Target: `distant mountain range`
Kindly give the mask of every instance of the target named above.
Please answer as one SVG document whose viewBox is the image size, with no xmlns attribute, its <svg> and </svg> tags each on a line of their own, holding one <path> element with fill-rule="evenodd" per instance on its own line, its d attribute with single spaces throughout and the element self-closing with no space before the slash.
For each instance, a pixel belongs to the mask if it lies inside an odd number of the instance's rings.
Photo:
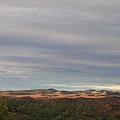
<svg viewBox="0 0 120 120">
<path fill-rule="evenodd" d="M 120 93 L 118 90 L 118 92 L 103 90 L 98 90 L 100 91 L 92 89 L 83 91 L 67 91 L 52 89 L 34 89 L 32 90 L 26 90 L 10 91 L 0 91 L 0 96 L 9 97 L 18 98 L 25 97 L 40 98 L 77 98 L 81 97 L 88 98 L 95 98 L 110 97 L 120 97 Z"/>
</svg>

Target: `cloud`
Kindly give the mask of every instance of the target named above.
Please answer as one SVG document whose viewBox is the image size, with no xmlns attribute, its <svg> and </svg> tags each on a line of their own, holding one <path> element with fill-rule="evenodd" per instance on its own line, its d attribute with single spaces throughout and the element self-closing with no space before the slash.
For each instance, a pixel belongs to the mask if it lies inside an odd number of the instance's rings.
<svg viewBox="0 0 120 120">
<path fill-rule="evenodd" d="M 120 13 L 118 12 L 120 8 L 119 6 L 120 2 L 111 0 L 108 2 L 107 0 L 103 2 L 99 0 L 86 1 L 76 0 L 73 2 L 72 0 L 60 1 L 50 0 L 41 1 L 35 0 L 34 2 L 31 0 L 19 1 L 11 0 L 11 2 L 5 0 L 0 2 L 0 66 L 0 76 L 4 79 L 9 79 L 12 83 L 12 78 L 16 79 L 20 78 L 28 81 L 33 84 L 33 82 L 45 84 L 50 83 L 61 84 L 63 81 L 66 84 L 73 81 L 76 83 L 79 82 L 85 83 L 94 82 L 98 80 L 96 79 L 101 79 L 97 85 L 104 81 L 107 84 L 112 83 L 110 84 L 116 83 L 117 85 L 120 77 L 120 62 L 120 58 L 119 54 L 120 48 L 120 33 Z M 5 83 L 2 80 L 1 84 Z M 46 73 L 49 76 L 45 76 Z M 17 82 L 13 81 L 17 84 Z"/>
<path fill-rule="evenodd" d="M 28 27 L 28 25 L 37 27 L 36 25 L 71 25 L 88 25 L 92 23 L 94 25 L 98 24 L 98 25 L 102 24 L 106 25 L 119 24 L 119 14 L 116 15 L 112 14 L 108 16 L 98 13 L 80 11 L 76 10 L 72 10 L 66 9 L 67 10 L 60 8 L 59 9 L 52 7 L 32 7 L 19 7 L 1 6 L 0 9 L 1 13 L 0 11 L 1 20 L 5 20 L 2 22 L 6 22 L 10 23 L 11 22 L 15 24 L 19 24 L 24 25 Z"/>
<path fill-rule="evenodd" d="M 67 84 L 50 84 L 49 86 L 53 87 L 57 87 L 55 88 L 60 87 L 63 89 L 67 89 L 65 88 L 72 90 L 70 89 L 75 90 L 81 90 L 92 89 L 90 88 L 98 90 L 104 89 L 107 90 L 120 90 L 120 85 L 108 85 L 110 86 L 101 85 L 97 86 L 99 85 L 85 85 L 79 84 L 81 85 L 76 85 L 72 84 L 74 85 L 70 84 L 69 85 Z"/>
<path fill-rule="evenodd" d="M 120 85 L 116 85 L 106 86 L 97 86 L 93 85 L 95 86 L 71 86 L 72 88 L 79 89 L 91 89 L 92 88 L 98 90 L 104 89 L 109 90 L 120 90 Z"/>
</svg>

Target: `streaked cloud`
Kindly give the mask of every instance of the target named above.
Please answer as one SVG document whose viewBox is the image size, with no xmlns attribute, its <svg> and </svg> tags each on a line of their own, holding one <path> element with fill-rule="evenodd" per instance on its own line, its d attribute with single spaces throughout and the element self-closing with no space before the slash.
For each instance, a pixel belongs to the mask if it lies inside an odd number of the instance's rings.
<svg viewBox="0 0 120 120">
<path fill-rule="evenodd" d="M 51 86 L 58 88 L 56 87 L 61 87 L 61 89 L 65 87 L 66 90 L 66 88 L 70 90 L 70 89 L 75 90 L 79 90 L 77 89 L 81 90 L 92 89 L 90 88 L 98 90 L 104 89 L 103 90 L 105 89 L 110 90 L 120 90 L 120 85 L 110 85 L 112 86 L 107 85 L 109 86 L 101 85 L 98 86 L 96 85 L 91 86 L 93 85 L 81 85 L 83 84 L 78 85 L 74 85 L 62 84 L 52 84 L 49 86 L 53 87 Z"/>
<path fill-rule="evenodd" d="M 0 87 L 5 86 L 11 88 L 13 81 L 16 85 L 21 84 L 21 87 L 26 88 L 42 87 L 42 85 L 55 85 L 67 85 L 72 82 L 84 84 L 94 83 L 94 85 L 86 85 L 86 88 L 89 87 L 100 86 L 103 81 L 106 88 L 114 89 L 111 85 L 118 85 L 120 77 L 120 39 L 119 41 L 120 35 L 120 6 L 119 8 L 120 2 L 117 0 L 107 0 L 103 1 L 97 0 L 86 1 L 79 0 L 71 1 L 73 0 L 59 1 L 53 0 L 49 1 L 47 0 L 43 1 L 35 0 L 34 2 L 31 0 L 20 0 L 22 1 L 14 0 L 9 1 L 5 0 L 0 2 L 0 80 Z M 10 86 L 6 83 L 4 81 L 12 82 Z M 18 82 L 19 79 L 22 82 Z M 29 82 L 31 85 L 27 85 Z M 66 86 L 60 86 L 64 88 Z"/>
</svg>

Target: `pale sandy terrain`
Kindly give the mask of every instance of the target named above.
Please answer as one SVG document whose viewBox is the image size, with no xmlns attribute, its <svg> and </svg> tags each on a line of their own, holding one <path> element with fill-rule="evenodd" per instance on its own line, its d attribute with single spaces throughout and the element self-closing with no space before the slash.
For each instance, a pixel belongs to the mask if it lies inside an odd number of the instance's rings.
<svg viewBox="0 0 120 120">
<path fill-rule="evenodd" d="M 0 94 L 0 96 L 2 96 L 12 98 L 17 98 L 30 97 L 35 98 L 33 99 L 40 98 L 82 98 L 80 97 L 85 98 L 102 98 L 106 96 L 93 95 L 95 96 L 90 96 L 86 94 L 77 95 L 75 94 L 44 94 L 46 95 L 42 94 L 36 94 L 28 95 L 30 94 L 22 95 L 16 95 L 10 94 L 6 92 L 4 92 Z"/>
<path fill-rule="evenodd" d="M 36 89 L 34 90 L 29 90 L 13 91 L 5 91 L 1 92 L 3 91 L 0 92 L 0 96 L 12 98 L 17 98 L 30 97 L 35 99 L 40 98 L 97 98 L 112 97 L 120 97 L 120 92 L 116 92 L 103 90 L 99 91 L 95 90 L 91 90 L 79 91 L 63 91 L 52 89 Z"/>
</svg>

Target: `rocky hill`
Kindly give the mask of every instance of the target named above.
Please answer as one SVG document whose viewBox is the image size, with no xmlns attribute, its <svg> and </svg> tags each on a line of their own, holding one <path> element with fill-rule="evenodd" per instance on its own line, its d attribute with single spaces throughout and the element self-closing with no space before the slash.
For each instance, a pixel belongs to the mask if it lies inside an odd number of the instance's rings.
<svg viewBox="0 0 120 120">
<path fill-rule="evenodd" d="M 11 91 L 0 91 L 0 96 L 8 97 L 13 98 L 29 97 L 36 98 L 81 98 L 79 97 L 88 98 L 95 98 L 110 97 L 120 97 L 120 92 L 109 91 L 105 90 L 93 90 L 93 89 L 82 91 L 66 91 L 51 89 L 34 89 L 32 90 L 27 90 Z"/>
</svg>

